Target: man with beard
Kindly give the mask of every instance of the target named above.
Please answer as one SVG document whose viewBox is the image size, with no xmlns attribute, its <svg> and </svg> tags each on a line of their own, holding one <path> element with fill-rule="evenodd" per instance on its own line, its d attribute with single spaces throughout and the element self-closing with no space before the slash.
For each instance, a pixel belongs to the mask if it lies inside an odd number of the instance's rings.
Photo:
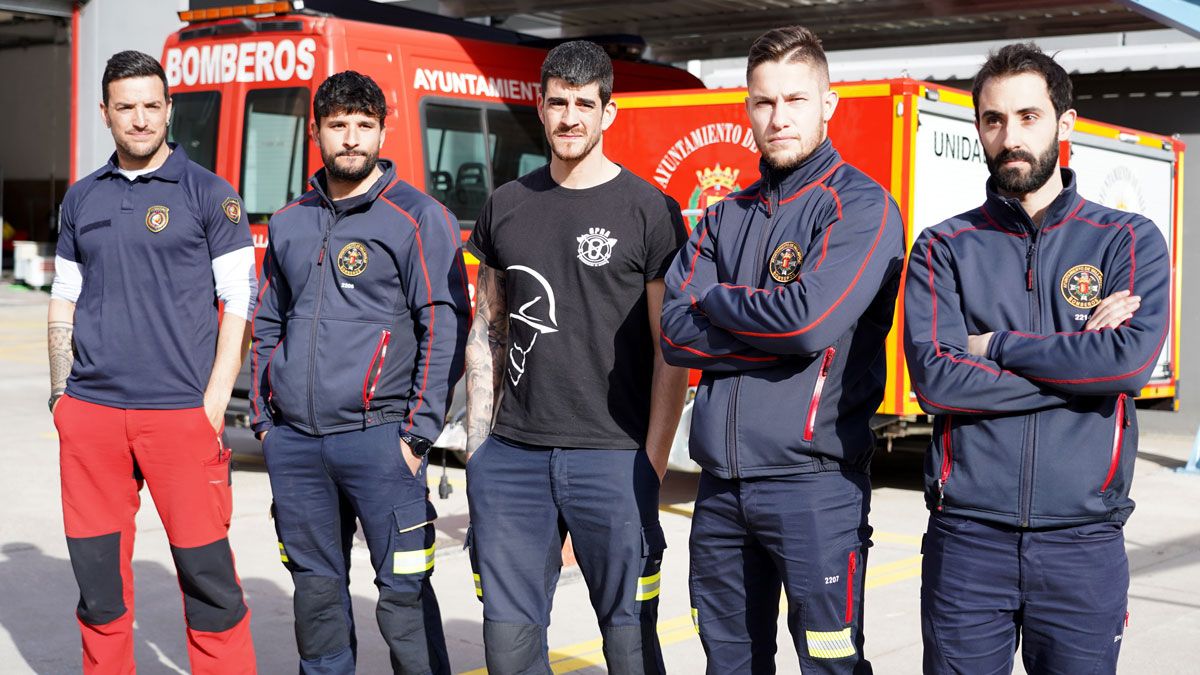
<svg viewBox="0 0 1200 675">
<path fill-rule="evenodd" d="M 237 195 L 228 183 L 188 159 L 183 149 L 166 141 L 171 105 L 164 71 L 154 58 L 134 50 L 112 55 L 103 73 L 100 111 L 117 147 L 107 165 L 73 185 L 63 200 L 48 324 L 51 389 L 50 406 L 59 432 L 63 508 L 68 550 L 81 593 L 77 614 L 83 645 L 84 673 L 134 672 L 134 589 L 131 562 L 141 487 L 148 483 L 170 544 L 182 591 L 190 666 L 194 673 L 253 673 L 256 667 L 249 618 L 227 537 L 232 509 L 230 452 L 221 445 L 224 412 L 245 351 L 246 325 L 255 298 L 253 246 Z M 214 308 L 218 298 L 225 303 L 221 317 Z"/>
<path fill-rule="evenodd" d="M 350 70 L 330 76 L 315 92 L 310 132 L 325 165 L 308 181 L 312 189 L 272 216 L 261 281 L 262 293 L 254 322 L 252 372 L 252 425 L 262 442 L 272 489 L 280 558 L 294 579 L 295 628 L 301 673 L 354 673 L 356 642 L 348 577 L 356 517 L 361 524 L 379 589 L 376 615 L 396 673 L 450 673 L 438 605 L 429 579 L 434 566 L 435 512 L 426 489 L 426 452 L 441 432 L 454 383 L 460 378 L 470 310 L 457 224 L 442 205 L 396 177 L 393 163 L 377 158 L 385 137 L 386 98 L 373 79 Z"/>
<path fill-rule="evenodd" d="M 896 204 L 881 186 L 842 159 L 826 136 L 838 96 L 830 89 L 827 62 L 818 38 L 805 27 L 791 26 L 766 32 L 750 46 L 746 108 L 761 156 L 760 181 L 708 208 L 668 274 L 662 334 L 667 362 L 704 370 L 693 409 L 690 455 L 702 467 L 690 541 L 692 614 L 708 659 L 708 673 L 773 673 L 780 588 L 786 592 L 790 627 L 803 673 L 868 673 L 871 665 L 863 657 L 862 615 L 870 498 L 869 465 L 875 442 L 868 422 L 882 400 L 886 364 L 882 345 L 890 328 L 903 257 L 903 225 Z"/>
<path fill-rule="evenodd" d="M 612 65 L 604 51 L 590 42 L 572 41 L 551 49 L 542 66 L 538 109 L 552 153 L 549 164 L 497 189 L 485 206 L 470 241 L 479 258 L 477 313 L 467 347 L 468 449 L 474 453 L 467 466 L 471 527 L 468 533 L 477 593 L 484 605 L 484 636 L 487 666 L 492 674 L 549 673 L 546 633 L 565 535 L 569 533 L 600 624 L 607 667 L 612 674 L 659 673 L 665 671 L 656 632 L 660 564 L 665 542 L 658 520 L 658 492 L 686 390 L 686 371 L 666 366 L 657 347 L 664 272 L 686 234 L 676 202 L 603 155 L 602 134 L 615 120 Z"/>
<path fill-rule="evenodd" d="M 1066 70 L 1032 44 L 1014 44 L 990 55 L 973 82 L 976 124 L 991 175 L 983 205 L 924 231 L 912 249 L 905 299 L 905 346 L 913 387 L 924 411 L 936 415 L 934 437 L 926 458 L 926 501 L 932 513 L 923 545 L 922 620 L 925 673 L 1011 673 L 1016 646 L 1023 643 L 1024 669 L 1030 673 L 1114 673 L 1123 631 L 1129 575 L 1122 529 L 1134 506 L 1129 494 L 1138 440 L 1133 398 L 1149 379 L 1168 329 L 1170 268 L 1165 240 L 1151 220 L 1084 200 L 1077 194 L 1074 172 L 1059 168 L 1059 144 L 1069 138 L 1075 119 Z"/>
</svg>

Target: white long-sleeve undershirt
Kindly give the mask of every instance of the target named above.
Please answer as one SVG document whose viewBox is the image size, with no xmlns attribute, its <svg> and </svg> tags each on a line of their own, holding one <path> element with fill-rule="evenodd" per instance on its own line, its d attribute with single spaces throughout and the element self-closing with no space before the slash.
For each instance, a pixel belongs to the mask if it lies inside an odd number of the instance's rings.
<svg viewBox="0 0 1200 675">
<path fill-rule="evenodd" d="M 217 296 L 224 304 L 224 312 L 251 320 L 257 296 L 257 281 L 253 246 L 248 246 L 230 252 L 213 259 L 211 263 Z M 51 291 L 51 296 L 76 304 L 82 290 L 83 282 L 82 271 L 76 262 L 57 256 L 55 262 L 55 276 Z"/>
</svg>

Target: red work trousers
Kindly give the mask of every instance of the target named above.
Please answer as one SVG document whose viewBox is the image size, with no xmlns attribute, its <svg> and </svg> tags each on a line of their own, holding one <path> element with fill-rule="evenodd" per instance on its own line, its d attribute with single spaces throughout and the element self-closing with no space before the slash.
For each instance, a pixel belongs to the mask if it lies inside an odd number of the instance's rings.
<svg viewBox="0 0 1200 675">
<path fill-rule="evenodd" d="M 134 590 L 131 565 L 140 488 L 148 484 L 169 541 L 182 593 L 191 671 L 197 674 L 253 673 L 256 669 L 250 621 L 227 536 L 232 508 L 229 454 L 201 408 L 166 410 L 138 410 L 113 408 L 63 396 L 53 415 L 59 432 L 62 493 L 65 529 L 72 566 L 81 592 L 76 614 L 82 635 L 83 671 L 89 674 L 134 673 Z"/>
</svg>

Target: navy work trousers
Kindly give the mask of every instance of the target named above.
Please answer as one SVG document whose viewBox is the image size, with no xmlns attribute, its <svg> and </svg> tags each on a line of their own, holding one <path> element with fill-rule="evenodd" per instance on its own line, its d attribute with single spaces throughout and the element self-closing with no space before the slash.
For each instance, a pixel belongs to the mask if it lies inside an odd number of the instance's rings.
<svg viewBox="0 0 1200 675">
<path fill-rule="evenodd" d="M 316 675 L 354 673 L 356 646 L 349 583 L 350 553 L 357 516 L 367 542 L 379 592 L 376 615 L 381 632 L 390 649 L 392 669 L 398 674 L 450 673 L 438 605 L 430 582 L 434 561 L 434 509 L 427 496 L 425 464 L 414 476 L 403 458 L 398 423 L 322 436 L 311 436 L 287 426 L 275 426 L 264 439 L 264 451 L 274 499 L 273 506 L 281 556 L 295 583 L 294 606 L 297 644 L 300 654 L 300 673 Z"/>
<path fill-rule="evenodd" d="M 1126 614 L 1129 573 L 1121 523 L 1105 522 L 1051 530 L 1024 530 L 961 517 L 933 514 L 924 539 L 921 601 L 925 673 L 1011 674 L 1015 652 L 1021 640 L 1024 668 L 1031 675 L 1093 673 L 1115 673 Z"/>
<path fill-rule="evenodd" d="M 870 482 L 866 473 L 833 470 L 768 478 L 722 479 L 705 471 L 700 479 L 690 539 L 690 588 L 694 619 L 708 660 L 708 674 L 775 673 L 776 631 L 781 586 L 787 596 L 788 622 L 803 673 L 871 673 L 871 667 L 863 654 L 863 583 L 872 528 L 868 525 Z"/>
<path fill-rule="evenodd" d="M 550 673 L 546 632 L 562 561 L 561 548 L 568 531 L 600 625 L 607 668 L 613 674 L 665 673 L 656 631 L 661 559 L 666 545 L 658 519 L 658 478 L 644 450 L 569 449 L 526 446 L 492 435 L 476 452 L 466 466 L 471 523 L 468 539 L 477 593 L 483 603 L 485 652 L 488 670 L 495 675 Z"/>
</svg>

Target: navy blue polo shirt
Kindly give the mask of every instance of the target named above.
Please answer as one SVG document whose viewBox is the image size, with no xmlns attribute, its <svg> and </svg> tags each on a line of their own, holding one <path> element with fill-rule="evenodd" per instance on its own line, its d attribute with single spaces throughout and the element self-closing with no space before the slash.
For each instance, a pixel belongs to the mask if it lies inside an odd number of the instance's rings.
<svg viewBox="0 0 1200 675">
<path fill-rule="evenodd" d="M 216 352 L 218 324 L 217 299 L 211 264 L 212 259 L 253 244 L 238 196 L 228 182 L 189 160 L 184 151 L 172 144 L 172 152 L 162 166 L 131 181 L 119 173 L 115 154 L 104 167 L 73 185 L 63 199 L 57 255 L 79 265 L 83 281 L 74 316 L 74 364 L 66 388 L 71 397 L 116 408 L 175 409 L 201 406 Z"/>
</svg>

